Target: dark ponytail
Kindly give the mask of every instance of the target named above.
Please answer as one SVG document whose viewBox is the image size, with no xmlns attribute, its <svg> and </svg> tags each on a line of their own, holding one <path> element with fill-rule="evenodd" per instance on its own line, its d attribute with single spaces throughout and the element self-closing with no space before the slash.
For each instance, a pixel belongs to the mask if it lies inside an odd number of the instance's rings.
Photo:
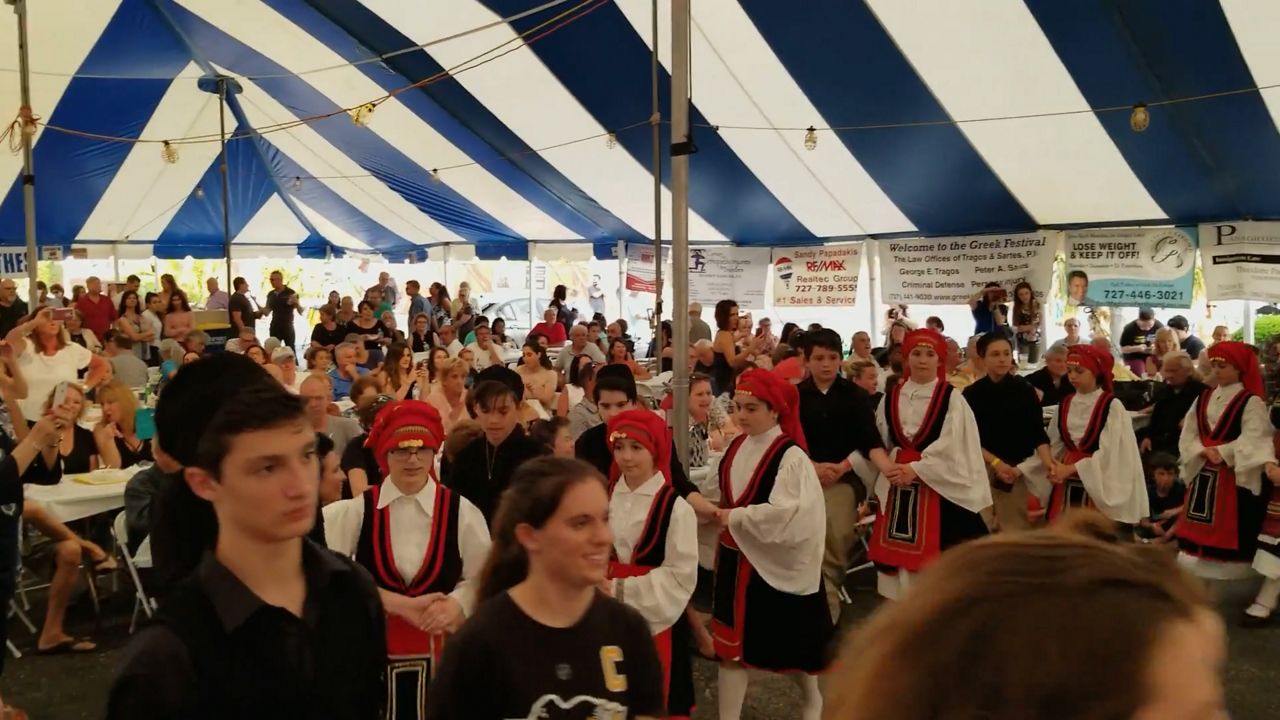
<svg viewBox="0 0 1280 720">
<path fill-rule="evenodd" d="M 510 485 L 503 493 L 491 529 L 491 547 L 480 576 L 477 596 L 479 601 L 484 601 L 508 590 L 525 579 L 529 571 L 529 557 L 516 537 L 516 528 L 523 523 L 541 529 L 559 507 L 566 492 L 579 482 L 598 482 L 604 485 L 604 479 L 592 466 L 575 459 L 548 457 L 527 460 L 514 472 Z"/>
</svg>

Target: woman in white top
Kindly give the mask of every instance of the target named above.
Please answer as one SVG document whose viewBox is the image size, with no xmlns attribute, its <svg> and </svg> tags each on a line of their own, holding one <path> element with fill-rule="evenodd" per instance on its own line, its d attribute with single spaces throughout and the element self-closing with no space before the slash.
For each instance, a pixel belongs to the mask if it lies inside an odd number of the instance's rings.
<svg viewBox="0 0 1280 720">
<path fill-rule="evenodd" d="M 715 570 L 712 628 L 715 651 L 720 660 L 719 681 L 720 719 L 739 718 L 748 684 L 747 667 L 788 674 L 800 686 L 804 700 L 795 718 L 818 720 L 823 706 L 815 675 L 826 667 L 826 648 L 834 632 L 821 577 L 826 528 L 823 493 L 814 467 L 808 456 L 799 417 L 799 396 L 796 387 L 769 371 L 753 369 L 742 374 L 735 388 L 736 420 L 743 433 L 731 443 L 717 466 L 722 500 L 713 520 L 721 530 Z"/>
<path fill-rule="evenodd" d="M 23 414 L 28 418 L 40 418 L 43 413 L 43 402 L 60 382 L 77 383 L 78 371 L 87 368 L 88 372 L 82 384 L 86 393 L 90 392 L 104 381 L 110 373 L 110 366 L 105 359 L 72 342 L 62 321 L 52 319 L 52 309 L 44 308 L 37 312 L 34 318 L 18 325 L 8 333 L 6 340 L 13 350 L 28 385 L 27 397 L 19 401 Z"/>
<path fill-rule="evenodd" d="M 613 597 L 637 609 L 649 623 L 665 674 L 667 718 L 688 718 L 695 704 L 690 656 L 690 626 L 684 614 L 696 586 L 698 560 L 697 519 L 691 506 L 679 496 L 670 482 L 670 431 L 662 417 L 646 409 L 626 410 L 609 419 L 608 435 L 619 477 L 610 478 L 610 524 L 614 537 L 614 550 L 606 589 Z"/>
<path fill-rule="evenodd" d="M 889 455 L 888 467 L 877 464 L 880 474 L 872 488 L 878 508 L 868 556 L 877 564 L 879 593 L 888 599 L 897 599 L 906 589 L 914 575 L 949 547 L 989 532 L 980 513 L 993 505 L 976 420 L 962 393 L 945 380 L 947 340 L 936 331 L 924 328 L 910 331 L 903 339 L 907 378 L 888 389 L 877 410 L 877 426 Z"/>
<path fill-rule="evenodd" d="M 410 400 L 391 403 L 379 412 L 365 445 L 372 449 L 386 480 L 367 489 L 358 497 L 324 506 L 326 544 L 337 553 L 349 556 L 369 570 L 377 585 L 387 617 L 388 669 L 388 705 L 386 717 L 397 720 L 425 717 L 426 688 L 448 635 L 456 631 L 475 606 L 476 582 L 489 550 L 490 538 L 484 516 L 467 499 L 437 483 L 433 459 L 445 436 L 438 413 L 427 403 Z"/>
<path fill-rule="evenodd" d="M 1114 359 L 1108 352 L 1093 345 L 1074 345 L 1067 350 L 1068 378 L 1077 392 L 1060 401 L 1056 418 L 1048 428 L 1053 465 L 1045 475 L 1032 471 L 1026 473 L 1030 488 L 1047 507 L 1047 516 L 1051 521 L 1071 508 L 1092 507 L 1119 524 L 1133 525 L 1149 514 L 1149 505 L 1142 462 L 1131 419 L 1120 401 L 1111 393 Z"/>
</svg>

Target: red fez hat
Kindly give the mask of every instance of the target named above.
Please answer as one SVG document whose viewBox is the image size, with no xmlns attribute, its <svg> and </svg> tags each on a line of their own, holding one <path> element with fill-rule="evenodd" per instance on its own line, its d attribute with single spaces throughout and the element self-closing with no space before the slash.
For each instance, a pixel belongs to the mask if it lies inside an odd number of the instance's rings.
<svg viewBox="0 0 1280 720">
<path fill-rule="evenodd" d="M 1112 388 L 1113 382 L 1113 373 L 1115 361 L 1111 354 L 1090 344 L 1079 344 L 1068 347 L 1067 365 L 1076 365 L 1092 372 L 1098 380 L 1099 385 L 1109 392 Z"/>
<path fill-rule="evenodd" d="M 1247 391 L 1260 397 L 1264 397 L 1264 387 L 1257 354 L 1251 345 L 1236 341 L 1226 341 L 1213 344 L 1208 350 L 1208 354 L 1211 359 L 1222 359 L 1234 367 L 1239 371 L 1241 381 Z"/>
<path fill-rule="evenodd" d="M 611 451 L 617 441 L 623 439 L 630 439 L 645 447 L 654 459 L 655 469 L 662 473 L 667 482 L 671 483 L 671 431 L 662 417 L 647 409 L 633 409 L 620 412 L 607 422 L 607 435 Z M 611 479 L 616 479 L 619 475 L 616 461 L 611 466 Z"/>
<path fill-rule="evenodd" d="M 791 439 L 807 453 L 807 444 L 800 421 L 799 412 L 799 395 L 797 387 L 783 379 L 773 372 L 760 369 L 752 369 L 743 373 L 738 380 L 735 393 L 753 396 L 767 403 L 778 415 L 780 427 Z"/>
<path fill-rule="evenodd" d="M 939 359 L 937 373 L 939 379 L 945 379 L 947 368 L 948 348 L 946 339 L 941 333 L 929 328 L 920 328 L 909 332 L 904 336 L 902 351 L 905 363 L 906 358 L 915 347 L 922 345 L 933 349 Z"/>
<path fill-rule="evenodd" d="M 438 452 L 445 436 L 442 420 L 436 408 L 428 403 L 416 400 L 404 400 L 389 404 L 380 411 L 375 419 L 364 444 L 366 448 L 372 449 L 379 466 L 384 474 L 388 473 L 387 456 L 392 449 L 411 447 L 426 447 Z"/>
</svg>

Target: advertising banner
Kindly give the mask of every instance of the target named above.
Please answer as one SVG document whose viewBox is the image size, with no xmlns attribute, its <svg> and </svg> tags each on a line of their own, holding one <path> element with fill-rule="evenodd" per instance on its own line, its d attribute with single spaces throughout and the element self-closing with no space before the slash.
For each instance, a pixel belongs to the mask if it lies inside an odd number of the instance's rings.
<svg viewBox="0 0 1280 720">
<path fill-rule="evenodd" d="M 0 277 L 26 277 L 28 273 L 28 268 L 25 248 L 6 248 L 0 250 Z"/>
<path fill-rule="evenodd" d="M 1067 277 L 1067 301 L 1069 305 L 1106 306 L 1125 306 L 1148 305 L 1172 308 L 1191 308 L 1198 231 L 1193 227 L 1176 228 L 1124 228 L 1069 231 L 1065 234 L 1064 251 Z"/>
<path fill-rule="evenodd" d="M 933 305 L 964 304 L 989 282 L 997 282 L 1011 294 L 1018 282 L 1028 281 L 1042 303 L 1050 286 L 1059 239 L 1058 231 L 1021 234 L 878 241 L 878 250 L 881 272 L 882 301 L 888 304 L 910 304 Z"/>
<path fill-rule="evenodd" d="M 862 258 L 863 243 L 857 242 L 837 245 L 780 248 L 772 250 L 772 261 L 774 276 L 773 304 L 778 307 L 829 306 L 854 306 Z"/>
<path fill-rule="evenodd" d="M 1207 298 L 1211 301 L 1238 299 L 1280 302 L 1280 222 L 1239 222 L 1231 223 L 1203 224 L 1199 226 L 1203 273 Z"/>
<path fill-rule="evenodd" d="M 627 243 L 627 264 L 625 288 L 630 291 L 655 293 L 657 288 L 655 261 L 655 249 L 652 244 L 638 243 Z M 663 261 L 670 262 L 669 249 L 663 247 Z"/>
<path fill-rule="evenodd" d="M 770 252 L 769 248 L 723 247 L 690 247 L 688 271 L 690 300 L 710 307 L 722 299 L 734 299 L 744 308 L 763 308 L 765 297 L 765 281 L 770 261 Z"/>
</svg>

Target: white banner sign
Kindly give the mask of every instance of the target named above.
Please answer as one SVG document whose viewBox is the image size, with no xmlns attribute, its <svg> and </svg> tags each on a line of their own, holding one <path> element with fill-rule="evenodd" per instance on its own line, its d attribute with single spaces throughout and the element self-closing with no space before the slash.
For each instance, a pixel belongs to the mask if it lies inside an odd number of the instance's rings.
<svg viewBox="0 0 1280 720">
<path fill-rule="evenodd" d="M 1025 280 L 1031 284 L 1037 298 L 1043 301 L 1050 287 L 1055 256 L 1059 243 L 1059 232 L 1051 231 L 1023 234 L 878 241 L 878 250 L 881 272 L 882 301 L 888 304 L 912 304 L 931 305 L 964 304 L 989 282 L 997 282 L 1011 294 L 1016 284 Z"/>
<path fill-rule="evenodd" d="M 625 285 L 626 290 L 652 293 L 656 292 L 657 286 L 655 259 L 655 250 L 653 244 L 639 243 L 627 243 L 627 265 Z M 664 270 L 668 270 L 670 258 L 670 249 L 664 246 L 662 252 L 664 264 Z"/>
<path fill-rule="evenodd" d="M 765 280 L 768 266 L 770 262 L 770 250 L 766 248 L 725 247 L 694 247 L 689 249 L 688 284 L 690 300 L 708 306 L 724 299 L 734 299 L 743 308 L 764 308 Z"/>
<path fill-rule="evenodd" d="M 6 248 L 0 250 L 0 277 L 26 277 L 28 273 L 28 268 L 25 248 Z"/>
<path fill-rule="evenodd" d="M 1199 225 L 1201 257 L 1206 294 L 1209 301 L 1234 299 L 1280 301 L 1280 222 L 1240 222 Z"/>
<path fill-rule="evenodd" d="M 1167 308 L 1191 308 L 1197 232 L 1195 227 L 1121 228 L 1069 231 L 1065 234 L 1063 251 L 1066 264 L 1068 305 L 1107 306 L 1150 305 Z"/>
<path fill-rule="evenodd" d="M 861 264 L 862 242 L 836 245 L 779 248 L 772 250 L 774 281 L 773 300 L 776 307 L 833 306 L 854 306 Z"/>
</svg>

